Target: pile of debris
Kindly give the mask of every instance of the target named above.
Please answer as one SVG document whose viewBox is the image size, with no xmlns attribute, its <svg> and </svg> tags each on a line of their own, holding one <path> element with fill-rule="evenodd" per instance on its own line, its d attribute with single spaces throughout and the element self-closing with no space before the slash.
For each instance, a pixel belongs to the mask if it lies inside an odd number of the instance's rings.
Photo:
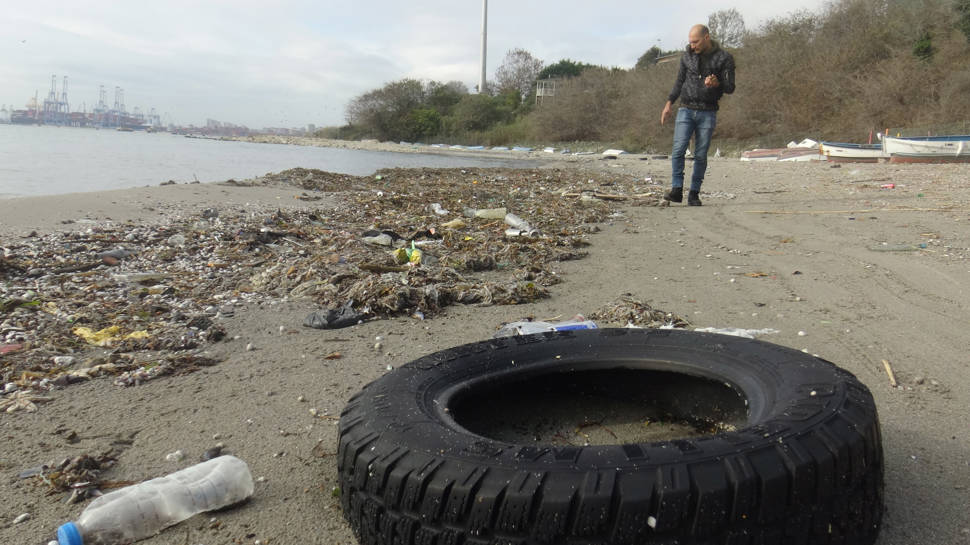
<svg viewBox="0 0 970 545">
<path fill-rule="evenodd" d="M 621 327 L 681 329 L 690 327 L 690 323 L 684 318 L 675 314 L 657 309 L 638 299 L 633 294 L 624 294 L 615 301 L 605 305 L 588 316 L 592 320 Z"/>
<path fill-rule="evenodd" d="M 119 224 L 104 222 L 83 228 L 0 242 L 0 400 L 20 400 L 3 405 L 9 411 L 33 409 L 39 391 L 102 375 L 113 375 L 117 384 L 127 385 L 216 363 L 200 353 L 206 345 L 227 336 L 219 318 L 230 316 L 236 304 L 307 298 L 328 309 L 348 309 L 361 319 L 406 315 L 432 317 L 450 304 L 518 304 L 549 296 L 548 288 L 562 280 L 549 266 L 555 262 L 583 258 L 597 225 L 616 213 L 615 204 L 657 204 L 661 189 L 632 177 L 596 182 L 589 173 L 575 169 L 386 169 L 373 176 L 357 177 L 299 168 L 250 180 L 224 182 L 236 186 L 294 186 L 304 190 L 296 207 L 209 209 L 190 217 L 171 216 L 164 224 Z M 313 203 L 335 200 L 339 206 L 314 207 Z"/>
</svg>

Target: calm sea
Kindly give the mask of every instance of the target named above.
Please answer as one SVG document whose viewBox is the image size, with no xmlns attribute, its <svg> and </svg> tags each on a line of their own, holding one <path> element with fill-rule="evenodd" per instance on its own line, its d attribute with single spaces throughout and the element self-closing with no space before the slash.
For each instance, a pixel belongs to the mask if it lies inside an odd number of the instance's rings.
<svg viewBox="0 0 970 545">
<path fill-rule="evenodd" d="M 184 182 L 196 180 L 207 182 L 249 178 L 296 167 L 312 168 L 355 175 L 369 175 L 382 167 L 527 167 L 535 163 L 522 160 L 505 160 L 431 154 L 396 153 L 270 144 L 261 144 L 188 138 L 165 133 L 124 132 L 78 128 L 0 124 L 0 198 L 61 194 L 156 185 L 169 180 Z"/>
</svg>

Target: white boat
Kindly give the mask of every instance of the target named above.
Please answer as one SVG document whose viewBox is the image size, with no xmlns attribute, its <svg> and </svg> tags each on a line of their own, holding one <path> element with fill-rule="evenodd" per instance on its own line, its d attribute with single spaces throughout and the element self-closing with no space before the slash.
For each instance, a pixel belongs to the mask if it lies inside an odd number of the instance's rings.
<svg viewBox="0 0 970 545">
<path fill-rule="evenodd" d="M 783 150 L 779 154 L 777 160 L 781 162 L 825 161 L 825 156 L 822 155 L 819 148 L 816 146 L 814 147 L 790 147 Z"/>
<path fill-rule="evenodd" d="M 827 142 L 823 141 L 820 145 L 822 154 L 831 162 L 866 162 L 873 163 L 887 157 L 884 152 L 882 144 L 863 144 L 832 142 Z"/>
<path fill-rule="evenodd" d="M 780 153 L 787 148 L 772 148 L 768 149 L 762 148 L 757 148 L 755 149 L 742 152 L 740 161 L 777 161 Z"/>
<path fill-rule="evenodd" d="M 793 141 L 788 144 L 786 148 L 758 148 L 742 152 L 741 157 L 741 161 L 773 161 L 794 162 L 826 160 L 822 154 L 818 142 L 811 139 L 805 139 L 797 143 Z"/>
<path fill-rule="evenodd" d="M 953 135 L 949 136 L 903 137 L 894 137 L 886 136 L 882 137 L 884 150 L 893 163 L 930 162 L 934 163 L 943 162 L 970 162 L 970 135 Z"/>
<path fill-rule="evenodd" d="M 772 148 L 766 149 L 760 148 L 742 152 L 740 161 L 772 161 L 795 162 L 825 160 L 825 157 L 821 155 L 819 148 L 815 147 L 800 147 Z"/>
</svg>

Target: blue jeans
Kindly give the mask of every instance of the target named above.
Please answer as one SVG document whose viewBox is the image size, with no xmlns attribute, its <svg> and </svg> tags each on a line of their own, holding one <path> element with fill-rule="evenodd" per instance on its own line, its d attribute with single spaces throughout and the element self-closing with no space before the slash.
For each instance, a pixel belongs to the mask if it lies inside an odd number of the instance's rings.
<svg viewBox="0 0 970 545">
<path fill-rule="evenodd" d="M 699 191 L 703 182 L 707 165 L 707 153 L 716 124 L 716 110 L 698 110 L 681 107 L 677 113 L 675 122 L 672 153 L 671 157 L 672 169 L 672 188 L 682 188 L 684 184 L 685 154 L 692 135 L 695 139 L 694 164 L 691 180 L 690 191 Z"/>
</svg>

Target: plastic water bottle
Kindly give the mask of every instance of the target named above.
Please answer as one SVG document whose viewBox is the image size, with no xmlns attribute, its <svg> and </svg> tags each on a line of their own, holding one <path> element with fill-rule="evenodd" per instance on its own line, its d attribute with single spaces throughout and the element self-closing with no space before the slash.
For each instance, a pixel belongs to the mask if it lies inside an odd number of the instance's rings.
<svg viewBox="0 0 970 545">
<path fill-rule="evenodd" d="M 83 511 L 77 521 L 64 524 L 57 531 L 58 545 L 116 545 L 129 544 L 153 535 L 198 513 L 221 508 L 237 503 L 251 496 L 254 490 L 253 480 L 247 464 L 237 457 L 223 455 L 165 476 L 120 489 L 96 498 Z"/>
<path fill-rule="evenodd" d="M 583 329 L 597 329 L 596 323 L 590 320 L 586 320 L 582 315 L 578 315 L 569 320 L 553 322 L 541 321 L 523 321 L 507 323 L 494 334 L 492 338 L 498 338 L 519 335 L 526 335 L 554 331 L 563 331 Z"/>
</svg>

